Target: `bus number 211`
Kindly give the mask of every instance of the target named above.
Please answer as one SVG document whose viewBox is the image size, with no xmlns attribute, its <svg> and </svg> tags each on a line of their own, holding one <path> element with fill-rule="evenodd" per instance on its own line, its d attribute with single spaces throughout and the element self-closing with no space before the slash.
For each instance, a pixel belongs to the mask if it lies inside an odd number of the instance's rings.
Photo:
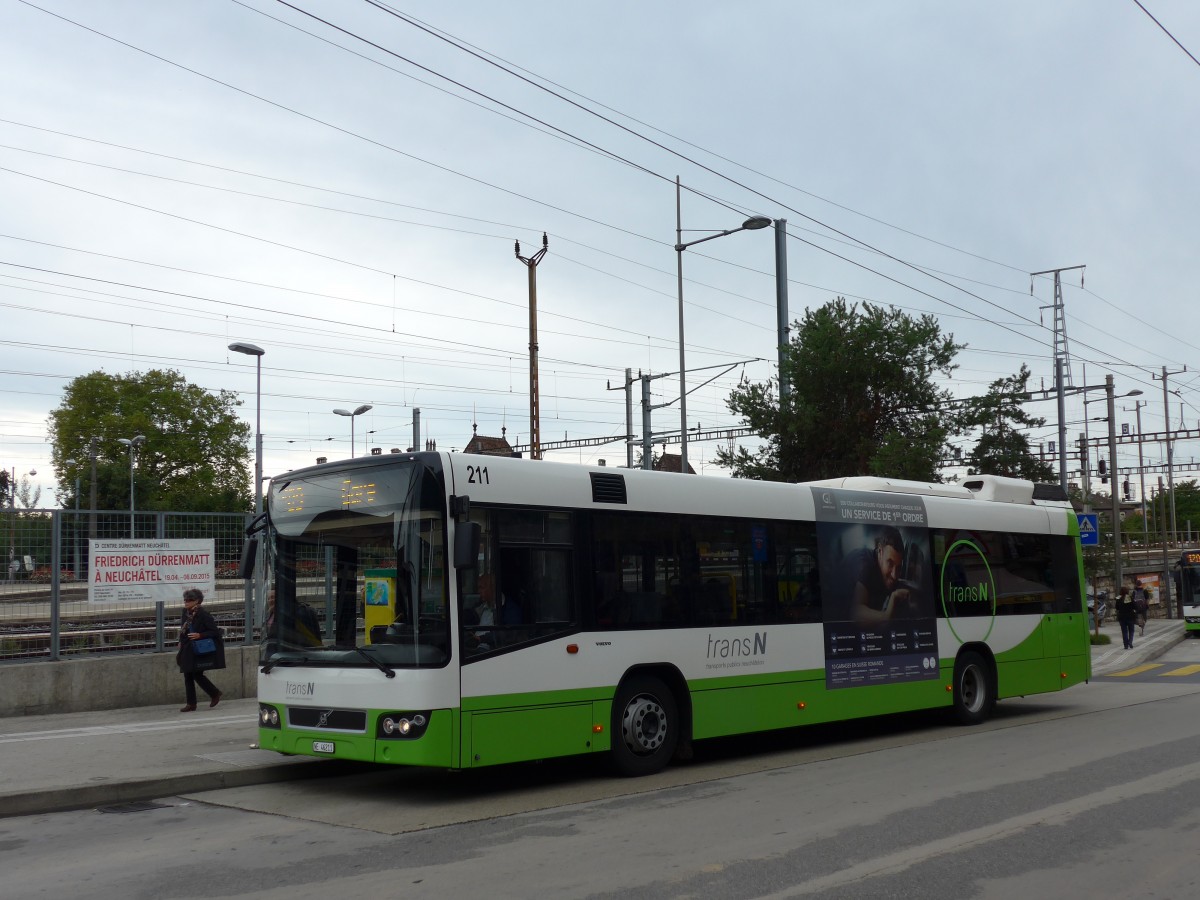
<svg viewBox="0 0 1200 900">
<path fill-rule="evenodd" d="M 490 484 L 487 466 L 478 466 L 468 465 L 468 483 L 473 484 Z"/>
</svg>

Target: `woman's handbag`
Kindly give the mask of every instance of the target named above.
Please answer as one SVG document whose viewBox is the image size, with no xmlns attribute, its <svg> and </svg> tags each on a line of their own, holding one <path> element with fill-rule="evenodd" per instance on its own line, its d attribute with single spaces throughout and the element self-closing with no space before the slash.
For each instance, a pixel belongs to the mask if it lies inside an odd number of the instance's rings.
<svg viewBox="0 0 1200 900">
<path fill-rule="evenodd" d="M 217 647 L 214 639 L 205 637 L 192 642 L 192 647 L 194 655 L 202 656 L 211 654 L 215 654 Z"/>
</svg>

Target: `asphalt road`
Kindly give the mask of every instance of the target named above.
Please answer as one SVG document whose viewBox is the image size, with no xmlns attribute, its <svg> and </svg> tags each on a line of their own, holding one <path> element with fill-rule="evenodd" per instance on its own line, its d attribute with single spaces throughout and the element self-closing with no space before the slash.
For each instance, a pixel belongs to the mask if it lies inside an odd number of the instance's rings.
<svg viewBox="0 0 1200 900">
<path fill-rule="evenodd" d="M 1193 678 L 1113 676 L 1054 695 L 1004 702 L 986 726 L 965 729 L 931 713 L 699 745 L 698 760 L 645 779 L 615 779 L 578 760 L 459 773 L 389 771 L 161 798 L 156 808 L 121 812 L 92 810 L 0 819 L 0 865 L 5 899 L 83 895 L 93 898 L 188 897 L 325 898 L 361 895 L 414 898 L 595 897 L 643 898 L 840 897 L 1002 898 L 1043 896 L 1192 898 L 1197 892 L 1193 849 L 1200 824 L 1200 682 Z M 1179 669 L 1194 663 L 1200 642 L 1184 642 L 1155 662 Z"/>
</svg>

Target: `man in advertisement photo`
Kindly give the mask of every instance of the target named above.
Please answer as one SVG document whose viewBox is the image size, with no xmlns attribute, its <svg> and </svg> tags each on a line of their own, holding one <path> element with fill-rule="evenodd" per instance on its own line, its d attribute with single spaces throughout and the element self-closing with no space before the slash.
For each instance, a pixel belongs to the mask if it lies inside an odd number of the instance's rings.
<svg viewBox="0 0 1200 900">
<path fill-rule="evenodd" d="M 896 617 L 909 617 L 915 599 L 913 595 L 916 585 L 910 582 L 905 587 L 901 582 L 905 558 L 905 544 L 899 530 L 891 526 L 883 526 L 876 534 L 873 547 L 865 547 L 851 552 L 844 559 L 842 565 L 842 596 L 851 598 L 851 618 L 862 624 L 882 624 Z"/>
</svg>

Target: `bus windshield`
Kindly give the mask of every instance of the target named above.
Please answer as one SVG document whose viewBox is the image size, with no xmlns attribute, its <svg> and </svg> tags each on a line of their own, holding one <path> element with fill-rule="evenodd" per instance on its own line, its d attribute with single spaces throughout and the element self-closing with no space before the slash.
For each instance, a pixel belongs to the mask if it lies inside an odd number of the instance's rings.
<svg viewBox="0 0 1200 900">
<path fill-rule="evenodd" d="M 274 480 L 268 497 L 270 586 L 263 622 L 260 662 L 266 667 L 298 665 L 376 667 L 390 676 L 395 667 L 439 667 L 451 658 L 446 570 L 444 497 L 439 476 L 417 460 L 408 459 L 364 466 L 359 464 Z"/>
<path fill-rule="evenodd" d="M 1200 605 L 1200 550 L 1189 550 L 1183 552 L 1177 574 L 1176 587 L 1183 605 L 1188 606 Z"/>
</svg>

